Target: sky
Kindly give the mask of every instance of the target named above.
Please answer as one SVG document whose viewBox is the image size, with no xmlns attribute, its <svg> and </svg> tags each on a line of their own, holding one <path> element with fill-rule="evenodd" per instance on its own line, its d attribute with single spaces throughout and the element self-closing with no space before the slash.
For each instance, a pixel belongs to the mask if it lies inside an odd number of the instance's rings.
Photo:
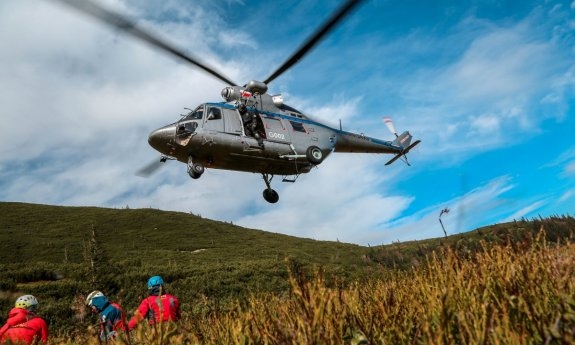
<svg viewBox="0 0 575 345">
<path fill-rule="evenodd" d="M 391 116 L 398 131 L 409 130 L 421 143 L 408 154 L 410 166 L 400 161 L 386 167 L 389 155 L 334 153 L 309 173 L 301 175 L 295 183 L 283 183 L 278 175 L 271 184 L 281 197 L 276 205 L 263 200 L 264 180 L 257 174 L 208 169 L 198 181 L 189 178 L 184 164 L 170 160 L 151 178 L 136 177 L 137 170 L 160 157 L 146 142 L 150 131 L 178 120 L 186 107 L 193 108 L 204 102 L 219 102 L 224 83 L 188 64 L 52 0 L 2 0 L 0 8 L 0 201 L 117 208 L 149 208 L 185 212 L 246 227 L 311 239 L 343 242 L 369 246 L 444 236 L 439 216 L 448 235 L 466 232 L 489 224 L 557 215 L 574 215 L 575 205 L 575 0 L 557 1 L 440 0 L 436 1 L 375 0 L 365 1 L 303 59 L 269 85 L 271 94 L 281 93 L 288 104 L 329 125 L 383 139 L 394 139 L 381 120 Z M 102 4 L 121 13 L 203 61 L 239 84 L 267 78 L 342 2 L 333 0 L 269 2 L 188 0 L 98 0 Z"/>
</svg>

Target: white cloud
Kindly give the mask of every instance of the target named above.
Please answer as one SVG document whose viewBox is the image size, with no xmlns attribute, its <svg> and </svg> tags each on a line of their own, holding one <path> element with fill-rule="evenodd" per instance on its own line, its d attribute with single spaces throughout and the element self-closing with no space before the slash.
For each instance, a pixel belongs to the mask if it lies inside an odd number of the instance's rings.
<svg viewBox="0 0 575 345">
<path fill-rule="evenodd" d="M 258 213 L 238 219 L 237 224 L 245 226 L 292 234 L 298 236 L 316 239 L 340 241 L 357 243 L 362 242 L 363 233 L 399 215 L 409 204 L 412 198 L 408 196 L 390 195 L 382 191 L 382 186 L 392 183 L 396 176 L 389 170 L 380 171 L 375 168 L 374 161 L 381 160 L 381 156 L 344 154 L 334 153 L 316 169 L 306 175 L 302 175 L 295 184 L 285 187 L 280 196 L 280 202 L 272 208 L 259 209 Z"/>
<path fill-rule="evenodd" d="M 445 236 L 439 222 L 439 216 L 443 208 L 449 208 L 450 212 L 441 218 L 448 235 L 472 230 L 477 227 L 487 225 L 491 222 L 505 216 L 504 212 L 498 210 L 505 201 L 503 195 L 515 187 L 510 177 L 502 176 L 486 182 L 483 186 L 476 188 L 463 195 L 427 207 L 411 215 L 394 219 L 379 228 L 380 230 L 369 233 L 361 243 L 373 245 L 390 243 L 394 241 L 405 241 L 428 238 L 440 237 Z"/>
<path fill-rule="evenodd" d="M 297 68 L 270 86 L 283 92 L 287 103 L 337 128 L 342 118 L 343 128 L 389 139 L 380 117 L 391 114 L 399 130 L 406 128 L 423 141 L 409 156 L 423 168 L 407 170 L 397 165 L 381 168 L 388 156 L 335 154 L 294 184 L 272 181 L 280 196 L 279 204 L 268 205 L 260 195 L 265 186 L 260 175 L 208 169 L 199 181 L 189 179 L 182 164 L 171 160 L 151 179 L 135 178 L 134 173 L 149 161 L 160 156 L 145 143 L 150 131 L 178 119 L 183 107 L 193 107 L 208 100 L 218 101 L 223 83 L 124 34 L 47 1 L 2 1 L 0 5 L 0 41 L 5 42 L 0 54 L 0 77 L 0 101 L 2 112 L 0 148 L 1 199 L 72 205 L 150 207 L 188 212 L 241 225 L 305 237 L 369 244 L 444 235 L 437 221 L 438 212 L 447 205 L 453 210 L 443 218 L 448 232 L 465 231 L 490 220 L 498 221 L 510 216 L 503 195 L 515 186 L 508 176 L 489 181 L 470 192 L 441 202 L 420 202 L 421 210 L 411 209 L 418 196 L 394 188 L 412 175 L 445 166 L 458 166 L 464 160 L 482 152 L 529 139 L 544 119 L 564 119 L 574 88 L 573 68 L 560 39 L 568 38 L 566 31 L 552 37 L 534 14 L 521 21 L 493 23 L 472 18 L 463 19 L 457 30 L 437 39 L 417 30 L 386 45 L 376 41 L 358 43 L 349 53 L 342 49 L 323 60 L 316 51 L 311 75 L 300 75 Z M 155 2 L 122 1 L 108 0 L 110 6 L 133 15 L 144 26 L 151 27 L 237 81 L 247 80 L 274 68 L 268 63 L 278 51 L 261 51 L 258 43 L 263 33 L 252 27 L 229 26 L 216 7 L 235 5 L 207 2 L 191 7 L 175 1 L 162 2 L 162 11 Z M 575 170 L 571 154 L 559 162 L 570 177 Z M 515 215 L 530 212 L 529 207 L 514 204 Z M 420 62 L 418 58 L 441 55 L 437 61 Z M 401 59 L 415 68 L 402 72 Z M 389 63 L 393 72 L 389 77 L 381 67 Z M 356 75 L 356 67 L 369 71 L 370 75 Z M 357 66 L 349 65 L 351 51 Z"/>
<path fill-rule="evenodd" d="M 572 198 L 574 195 L 575 197 L 575 190 L 571 189 L 566 191 L 559 197 L 557 201 L 558 203 L 562 203 L 566 202 Z"/>
<path fill-rule="evenodd" d="M 566 175 L 570 176 L 575 175 L 575 160 L 566 165 L 564 171 L 565 175 Z"/>
<path fill-rule="evenodd" d="M 562 172 L 565 177 L 569 177 L 575 174 L 575 147 L 569 147 L 558 155 L 552 160 L 543 167 L 547 168 L 552 167 L 562 167 Z"/>
<path fill-rule="evenodd" d="M 456 164 L 479 153 L 518 143 L 540 133 L 541 123 L 548 118 L 559 119 L 566 113 L 568 100 L 574 89 L 569 55 L 547 31 L 552 25 L 542 21 L 542 15 L 535 9 L 531 15 L 518 22 L 500 25 L 471 17 L 462 20 L 457 31 L 438 40 L 423 33 L 410 36 L 408 40 L 436 42 L 436 48 L 430 49 L 429 55 L 445 49 L 446 58 L 435 64 L 426 64 L 397 80 L 389 81 L 402 89 L 401 96 L 411 104 L 402 111 L 401 122 L 407 122 L 412 132 L 424 138 L 426 144 L 435 147 L 426 158 L 435 160 L 445 158 Z M 455 53 L 455 49 L 463 49 L 459 55 Z M 537 102 L 545 98 L 546 104 Z M 438 152 L 442 153 L 441 157 L 434 156 Z M 416 44 L 407 42 L 408 46 Z"/>
<path fill-rule="evenodd" d="M 488 134 L 499 131 L 501 120 L 500 122 L 500 117 L 491 115 L 487 113 L 486 115 L 482 115 L 472 118 L 471 124 L 471 128 L 473 128 L 477 131 L 483 133 Z"/>
</svg>

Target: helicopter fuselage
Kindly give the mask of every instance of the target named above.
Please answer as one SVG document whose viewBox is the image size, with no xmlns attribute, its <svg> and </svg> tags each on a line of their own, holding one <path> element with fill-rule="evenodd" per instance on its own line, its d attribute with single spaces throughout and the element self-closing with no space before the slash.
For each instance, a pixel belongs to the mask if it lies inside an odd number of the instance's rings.
<svg viewBox="0 0 575 345">
<path fill-rule="evenodd" d="M 235 103 L 204 103 L 184 116 L 178 121 L 154 131 L 149 136 L 149 144 L 163 155 L 188 164 L 199 164 L 206 168 L 210 168 L 289 176 L 308 172 L 333 152 L 400 153 L 403 147 L 391 141 L 381 140 L 332 128 L 324 124 L 310 119 L 298 111 L 288 106 L 276 107 L 275 111 L 261 107 L 247 107 L 249 125 L 246 120 L 246 113 L 242 114 Z M 315 148 L 317 160 L 310 156 L 310 148 Z"/>
</svg>

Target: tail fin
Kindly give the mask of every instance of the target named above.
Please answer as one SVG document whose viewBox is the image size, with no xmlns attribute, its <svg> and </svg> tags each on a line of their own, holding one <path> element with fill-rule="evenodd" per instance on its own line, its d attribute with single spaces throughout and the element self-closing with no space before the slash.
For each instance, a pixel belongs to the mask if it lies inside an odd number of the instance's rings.
<svg viewBox="0 0 575 345">
<path fill-rule="evenodd" d="M 406 154 L 415 146 L 420 143 L 420 140 L 416 140 L 415 142 L 411 143 L 412 138 L 411 134 L 407 131 L 405 131 L 394 140 L 393 144 L 402 147 L 401 151 L 396 154 L 392 159 L 388 161 L 385 165 L 390 165 L 398 159 L 403 157 L 407 165 L 410 165 L 407 159 Z"/>
<path fill-rule="evenodd" d="M 407 131 L 404 131 L 403 133 L 396 138 L 393 142 L 394 145 L 400 146 L 404 149 L 405 149 L 410 146 L 412 138 L 411 134 Z"/>
</svg>

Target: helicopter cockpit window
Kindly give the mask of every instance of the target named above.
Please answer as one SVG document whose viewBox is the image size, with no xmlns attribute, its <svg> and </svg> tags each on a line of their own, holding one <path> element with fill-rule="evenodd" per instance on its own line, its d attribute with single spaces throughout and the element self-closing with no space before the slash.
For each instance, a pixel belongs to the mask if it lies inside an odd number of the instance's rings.
<svg viewBox="0 0 575 345">
<path fill-rule="evenodd" d="M 218 108 L 214 107 L 210 107 L 208 111 L 208 115 L 207 119 L 210 120 L 222 119 L 221 110 Z"/>
<path fill-rule="evenodd" d="M 199 107 L 194 110 L 195 111 L 189 111 L 191 112 L 187 114 L 184 119 L 187 120 L 198 120 L 202 119 L 203 115 L 203 107 Z"/>
</svg>

